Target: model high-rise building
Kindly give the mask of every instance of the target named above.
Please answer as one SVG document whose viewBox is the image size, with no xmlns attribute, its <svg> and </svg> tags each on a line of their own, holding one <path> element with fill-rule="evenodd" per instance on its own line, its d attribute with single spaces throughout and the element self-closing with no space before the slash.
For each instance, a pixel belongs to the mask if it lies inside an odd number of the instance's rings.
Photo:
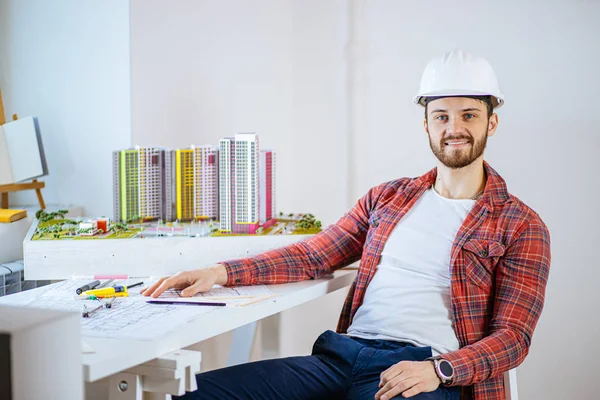
<svg viewBox="0 0 600 400">
<path fill-rule="evenodd" d="M 198 147 L 193 146 L 188 149 L 174 151 L 175 188 L 176 218 L 182 220 L 216 219 L 218 211 L 217 170 L 217 148 L 207 145 Z"/>
<path fill-rule="evenodd" d="M 235 150 L 236 154 L 235 165 L 235 192 L 236 196 L 235 207 L 235 233 L 255 233 L 260 226 L 259 179 L 259 146 L 258 135 L 254 133 L 240 133 L 235 136 L 236 145 Z"/>
<path fill-rule="evenodd" d="M 140 194 L 139 198 L 140 204 L 140 217 L 147 219 L 161 219 L 169 221 L 173 219 L 172 205 L 173 203 L 172 193 L 171 164 L 171 150 L 164 148 L 149 147 L 151 148 L 139 148 L 139 180 Z"/>
<path fill-rule="evenodd" d="M 259 175 L 259 141 L 256 133 L 239 133 L 233 138 L 227 138 L 221 139 L 219 152 L 220 156 L 219 172 L 220 182 L 220 231 L 228 233 L 255 233 L 260 226 Z"/>
<path fill-rule="evenodd" d="M 113 152 L 113 176 L 115 220 L 126 221 L 132 218 L 173 220 L 172 206 L 173 202 L 171 170 L 171 152 L 164 148 L 137 148 Z"/>
<path fill-rule="evenodd" d="M 194 164 L 193 149 L 185 149 L 181 150 L 175 150 L 175 168 L 175 190 L 176 218 L 179 220 L 190 220 L 194 219 Z"/>
<path fill-rule="evenodd" d="M 218 150 L 215 146 L 206 145 L 195 148 L 194 158 L 196 175 L 195 178 L 195 215 L 197 219 L 217 219 L 219 210 L 218 201 Z"/>
<path fill-rule="evenodd" d="M 113 152 L 113 180 L 115 211 L 114 219 L 117 221 L 126 221 L 134 217 L 139 215 L 139 151 L 131 149 L 127 150 L 117 151 Z"/>
<path fill-rule="evenodd" d="M 275 186 L 275 153 L 269 150 L 270 151 L 260 151 L 260 161 L 259 165 L 260 181 L 260 223 L 264 226 L 269 226 L 271 221 L 276 217 Z"/>
<path fill-rule="evenodd" d="M 235 200 L 235 179 L 234 175 L 235 171 L 235 138 L 222 138 L 219 143 L 219 211 L 220 231 L 226 233 L 231 233 L 234 218 Z"/>
</svg>

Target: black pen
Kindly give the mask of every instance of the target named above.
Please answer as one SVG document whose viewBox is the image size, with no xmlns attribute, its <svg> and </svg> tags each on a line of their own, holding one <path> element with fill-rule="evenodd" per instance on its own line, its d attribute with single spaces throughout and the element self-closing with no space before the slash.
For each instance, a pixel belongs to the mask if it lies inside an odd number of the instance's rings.
<svg viewBox="0 0 600 400">
<path fill-rule="evenodd" d="M 101 282 L 98 280 L 96 280 L 88 284 L 82 286 L 76 289 L 76 294 L 80 295 L 80 294 L 84 292 L 84 291 L 91 290 L 99 285 L 100 285 Z"/>
<path fill-rule="evenodd" d="M 184 305 L 188 305 L 209 306 L 217 306 L 222 307 L 227 305 L 226 303 L 220 302 L 195 302 L 173 301 L 164 301 L 154 300 L 150 300 L 146 302 L 150 304 L 155 304 Z"/>
<path fill-rule="evenodd" d="M 127 287 L 127 289 L 128 289 L 138 286 L 143 285 L 143 282 L 138 282 L 136 283 L 125 287 Z"/>
</svg>

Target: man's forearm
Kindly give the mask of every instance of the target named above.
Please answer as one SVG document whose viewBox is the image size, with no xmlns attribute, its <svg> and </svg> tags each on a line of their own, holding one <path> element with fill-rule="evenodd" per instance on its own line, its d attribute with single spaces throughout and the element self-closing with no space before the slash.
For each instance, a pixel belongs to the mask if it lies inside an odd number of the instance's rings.
<svg viewBox="0 0 600 400">
<path fill-rule="evenodd" d="M 374 206 L 376 187 L 358 201 L 356 205 L 335 224 L 306 240 L 276 250 L 272 250 L 256 256 L 248 258 L 221 262 L 227 273 L 227 285 L 273 284 L 284 283 L 317 278 L 360 259 L 369 226 L 368 222 L 370 211 Z"/>
<path fill-rule="evenodd" d="M 441 357 L 451 362 L 454 369 L 455 376 L 452 382 L 452 386 L 466 386 L 481 382 L 491 377 L 498 376 L 507 371 L 519 365 L 524 359 L 528 353 L 529 344 L 513 332 L 507 330 L 495 333 L 473 344 L 450 353 L 442 354 Z"/>
<path fill-rule="evenodd" d="M 347 230 L 348 221 L 342 221 L 349 217 L 344 217 L 341 221 L 307 240 L 278 249 L 269 251 L 253 257 L 243 259 L 221 262 L 227 273 L 227 285 L 279 284 L 317 278 L 359 259 L 361 255 L 364 238 L 357 237 Z"/>
</svg>

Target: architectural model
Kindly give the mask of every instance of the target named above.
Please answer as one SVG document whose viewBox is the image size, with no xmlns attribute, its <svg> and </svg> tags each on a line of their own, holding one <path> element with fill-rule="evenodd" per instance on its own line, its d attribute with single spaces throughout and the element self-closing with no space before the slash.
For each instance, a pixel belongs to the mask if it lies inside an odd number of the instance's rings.
<svg viewBox="0 0 600 400">
<path fill-rule="evenodd" d="M 113 152 L 114 214 L 114 221 L 142 223 L 152 221 L 167 222 L 214 221 L 218 227 L 210 229 L 225 234 L 259 234 L 276 224 L 275 153 L 270 150 L 260 150 L 258 134 L 254 133 L 238 133 L 233 137 L 221 138 L 218 147 L 207 145 L 173 150 L 161 147 L 135 148 Z"/>
</svg>

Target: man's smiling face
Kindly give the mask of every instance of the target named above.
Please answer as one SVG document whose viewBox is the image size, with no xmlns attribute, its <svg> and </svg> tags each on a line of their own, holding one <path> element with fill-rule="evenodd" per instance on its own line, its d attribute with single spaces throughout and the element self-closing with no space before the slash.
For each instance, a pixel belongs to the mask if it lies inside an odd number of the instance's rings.
<svg viewBox="0 0 600 400">
<path fill-rule="evenodd" d="M 476 99 L 464 97 L 444 97 L 428 102 L 426 112 L 425 129 L 428 134 L 431 149 L 440 162 L 448 168 L 456 169 L 468 166 L 483 155 L 487 142 L 487 138 L 495 133 L 498 121 L 497 114 L 489 115 L 488 108 L 485 102 Z"/>
</svg>

